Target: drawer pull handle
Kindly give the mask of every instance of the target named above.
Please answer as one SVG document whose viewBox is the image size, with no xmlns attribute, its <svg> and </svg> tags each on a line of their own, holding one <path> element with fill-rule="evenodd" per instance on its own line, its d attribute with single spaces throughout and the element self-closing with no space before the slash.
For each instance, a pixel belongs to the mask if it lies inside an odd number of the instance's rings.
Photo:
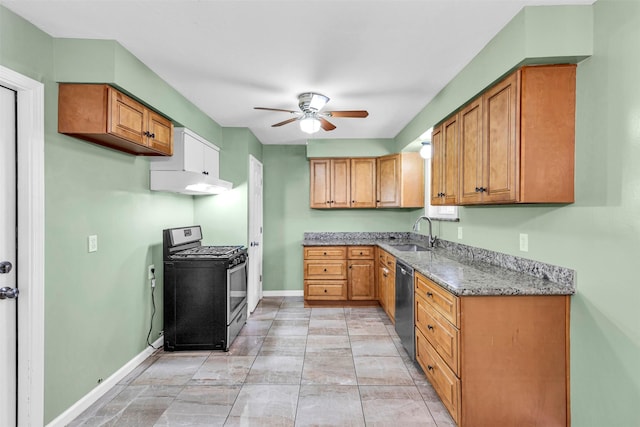
<svg viewBox="0 0 640 427">
<path fill-rule="evenodd" d="M 360 252 L 360 255 L 363 255 L 363 252 Z"/>
<path fill-rule="evenodd" d="M 430 330 L 434 330 L 434 327 L 431 325 L 427 325 L 428 329 Z"/>
<path fill-rule="evenodd" d="M 324 272 L 327 272 L 327 269 L 325 267 Z"/>
<path fill-rule="evenodd" d="M 327 289 L 324 289 L 324 293 L 327 293 Z"/>
<path fill-rule="evenodd" d="M 328 253 L 324 252 L 323 255 L 326 256 L 327 254 Z"/>
<path fill-rule="evenodd" d="M 434 369 L 435 368 L 431 365 L 427 365 L 427 367 L 429 371 L 433 371 Z"/>
<path fill-rule="evenodd" d="M 426 293 L 427 297 L 433 298 L 431 297 L 433 297 L 433 293 L 432 292 L 428 292 Z"/>
</svg>

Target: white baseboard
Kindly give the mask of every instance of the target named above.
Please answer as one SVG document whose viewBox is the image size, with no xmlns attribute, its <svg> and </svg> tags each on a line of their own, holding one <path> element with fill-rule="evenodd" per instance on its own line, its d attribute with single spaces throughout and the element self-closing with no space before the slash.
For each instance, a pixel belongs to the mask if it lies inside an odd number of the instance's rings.
<svg viewBox="0 0 640 427">
<path fill-rule="evenodd" d="M 266 297 L 292 296 L 298 297 L 299 296 L 304 296 L 304 291 L 302 290 L 280 290 L 276 291 L 263 291 L 263 296 Z"/>
<path fill-rule="evenodd" d="M 48 427 L 63 427 L 75 419 L 100 398 L 116 385 L 139 365 L 151 355 L 155 351 L 152 347 L 148 347 L 132 359 L 113 374 L 102 382 L 68 409 L 45 426 Z M 164 337 L 161 337 L 152 344 L 157 348 L 162 347 L 164 342 Z"/>
</svg>

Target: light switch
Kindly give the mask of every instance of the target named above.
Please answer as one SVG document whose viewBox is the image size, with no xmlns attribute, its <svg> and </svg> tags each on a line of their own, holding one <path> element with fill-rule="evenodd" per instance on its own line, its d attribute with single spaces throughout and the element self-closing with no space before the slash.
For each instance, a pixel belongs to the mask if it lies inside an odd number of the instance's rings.
<svg viewBox="0 0 640 427">
<path fill-rule="evenodd" d="M 520 251 L 527 252 L 528 252 L 528 234 L 521 233 L 519 236 L 520 245 Z"/>
<path fill-rule="evenodd" d="M 89 236 L 88 237 L 88 252 L 96 252 L 98 249 L 98 239 L 97 235 L 91 235 Z"/>
</svg>

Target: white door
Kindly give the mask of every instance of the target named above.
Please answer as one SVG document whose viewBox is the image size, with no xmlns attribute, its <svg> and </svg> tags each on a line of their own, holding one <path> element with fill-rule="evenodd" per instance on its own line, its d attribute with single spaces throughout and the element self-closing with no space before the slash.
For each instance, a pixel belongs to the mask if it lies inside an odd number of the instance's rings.
<svg viewBox="0 0 640 427">
<path fill-rule="evenodd" d="M 253 312 L 259 302 L 262 298 L 262 253 L 263 241 L 262 237 L 263 225 L 263 167 L 262 163 L 252 156 L 250 156 L 249 197 L 249 247 L 248 251 L 249 257 L 248 298 L 248 306 L 249 312 Z"/>
<path fill-rule="evenodd" d="M 16 343 L 17 335 L 16 300 L 12 298 L 16 284 L 16 127 L 16 92 L 0 86 L 0 289 L 0 335 L 0 367 L 2 371 L 0 385 L 0 426 L 16 426 L 17 376 L 17 350 Z"/>
</svg>

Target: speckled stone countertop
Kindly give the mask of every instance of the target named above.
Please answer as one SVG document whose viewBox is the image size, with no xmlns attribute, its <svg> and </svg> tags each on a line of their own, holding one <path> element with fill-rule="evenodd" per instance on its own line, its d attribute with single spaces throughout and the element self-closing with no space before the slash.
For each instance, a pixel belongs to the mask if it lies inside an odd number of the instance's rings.
<svg viewBox="0 0 640 427">
<path fill-rule="evenodd" d="M 504 295 L 571 295 L 575 293 L 575 272 L 569 269 L 500 253 L 447 241 L 439 240 L 433 250 L 418 252 L 399 251 L 394 245 L 413 243 L 426 247 L 426 236 L 420 234 L 396 232 L 380 233 L 304 233 L 303 246 L 377 245 L 414 269 L 457 296 Z"/>
</svg>

